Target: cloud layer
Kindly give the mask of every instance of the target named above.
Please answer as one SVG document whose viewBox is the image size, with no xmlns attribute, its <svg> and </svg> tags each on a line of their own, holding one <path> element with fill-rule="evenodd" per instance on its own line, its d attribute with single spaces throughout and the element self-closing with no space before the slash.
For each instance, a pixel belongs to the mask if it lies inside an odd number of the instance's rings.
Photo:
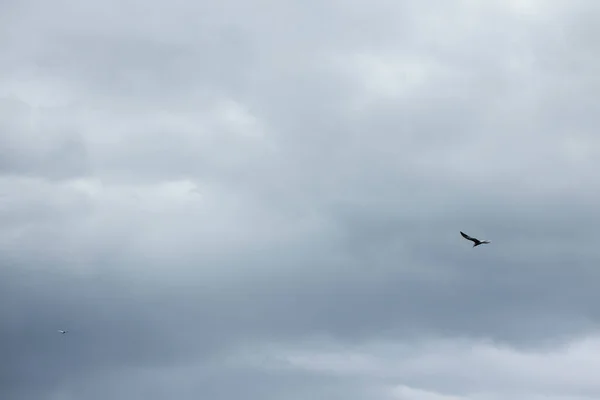
<svg viewBox="0 0 600 400">
<path fill-rule="evenodd" d="M 596 132 L 599 57 L 595 32 L 598 6 L 594 1 L 376 1 L 193 2 L 189 0 L 93 2 L 27 0 L 0 4 L 0 241 L 0 397 L 13 400 L 126 399 L 390 399 L 407 400 L 586 399 L 600 396 L 600 387 L 591 372 L 597 370 L 599 303 L 598 241 L 600 144 Z M 475 249 L 459 236 L 459 230 L 493 242 Z"/>
</svg>

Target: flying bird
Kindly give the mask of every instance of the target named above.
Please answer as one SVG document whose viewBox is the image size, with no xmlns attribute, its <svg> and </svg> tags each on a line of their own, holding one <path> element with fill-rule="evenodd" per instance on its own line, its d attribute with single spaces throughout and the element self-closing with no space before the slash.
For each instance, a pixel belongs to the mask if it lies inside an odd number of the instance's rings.
<svg viewBox="0 0 600 400">
<path fill-rule="evenodd" d="M 69 331 L 62 330 L 58 330 L 58 332 L 60 332 L 61 334 L 65 334 Z"/>
<path fill-rule="evenodd" d="M 468 235 L 461 231 L 460 232 L 460 233 L 464 238 L 473 242 L 474 243 L 473 246 L 474 247 L 478 246 L 482 244 L 487 244 L 491 241 L 483 240 L 484 241 L 471 237 Z"/>
</svg>

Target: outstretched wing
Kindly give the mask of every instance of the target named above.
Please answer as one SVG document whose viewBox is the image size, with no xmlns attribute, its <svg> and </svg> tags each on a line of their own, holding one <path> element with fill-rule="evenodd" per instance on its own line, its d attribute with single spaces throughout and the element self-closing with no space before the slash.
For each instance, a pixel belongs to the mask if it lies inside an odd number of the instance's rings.
<svg viewBox="0 0 600 400">
<path fill-rule="evenodd" d="M 473 238 L 461 231 L 460 232 L 460 233 L 465 239 L 475 242 L 477 241 L 477 239 Z"/>
</svg>

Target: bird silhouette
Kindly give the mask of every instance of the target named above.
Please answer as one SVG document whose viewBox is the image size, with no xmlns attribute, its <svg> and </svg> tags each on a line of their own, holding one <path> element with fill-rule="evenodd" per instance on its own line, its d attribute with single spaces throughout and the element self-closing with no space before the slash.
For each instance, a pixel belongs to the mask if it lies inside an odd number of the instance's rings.
<svg viewBox="0 0 600 400">
<path fill-rule="evenodd" d="M 473 242 L 474 243 L 473 246 L 474 247 L 478 246 L 482 244 L 487 244 L 492 242 L 485 240 L 480 240 L 476 238 L 474 238 L 468 235 L 461 231 L 460 232 L 460 233 L 464 238 Z"/>
</svg>

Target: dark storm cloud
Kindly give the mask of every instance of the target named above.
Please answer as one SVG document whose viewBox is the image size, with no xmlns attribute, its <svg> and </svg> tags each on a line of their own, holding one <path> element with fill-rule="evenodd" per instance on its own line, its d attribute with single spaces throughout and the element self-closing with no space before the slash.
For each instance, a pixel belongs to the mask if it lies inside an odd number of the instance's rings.
<svg viewBox="0 0 600 400">
<path fill-rule="evenodd" d="M 1 29 L 4 48 L 0 129 L 0 242 L 2 250 L 0 277 L 0 394 L 12 399 L 97 398 L 331 398 L 401 398 L 391 386 L 417 385 L 402 392 L 409 399 L 452 399 L 433 392 L 467 396 L 475 388 L 501 398 L 511 388 L 529 399 L 544 392 L 557 372 L 546 371 L 529 386 L 514 378 L 483 350 L 461 373 L 483 370 L 485 384 L 457 377 L 448 360 L 456 360 L 463 348 L 441 350 L 431 365 L 438 375 L 430 376 L 413 364 L 390 365 L 387 342 L 411 344 L 440 339 L 473 343 L 487 339 L 519 350 L 545 351 L 593 332 L 598 320 L 597 259 L 597 140 L 595 136 L 595 42 L 589 39 L 591 2 L 559 7 L 557 2 L 456 3 L 376 2 L 192 3 L 180 0 L 168 3 L 45 3 L 33 1 L 1 5 L 10 17 Z M 357 346 L 382 342 L 385 350 L 367 348 L 384 365 L 357 378 L 284 368 L 272 375 L 259 365 L 240 366 L 237 352 L 260 345 L 284 353 L 312 337 L 325 337 L 351 354 Z M 598 387 L 572 377 L 556 394 L 598 393 Z M 457 231 L 492 240 L 492 245 L 474 249 Z M 419 347 L 411 357 L 430 359 L 429 351 Z M 525 355 L 502 349 L 513 360 Z"/>
</svg>

